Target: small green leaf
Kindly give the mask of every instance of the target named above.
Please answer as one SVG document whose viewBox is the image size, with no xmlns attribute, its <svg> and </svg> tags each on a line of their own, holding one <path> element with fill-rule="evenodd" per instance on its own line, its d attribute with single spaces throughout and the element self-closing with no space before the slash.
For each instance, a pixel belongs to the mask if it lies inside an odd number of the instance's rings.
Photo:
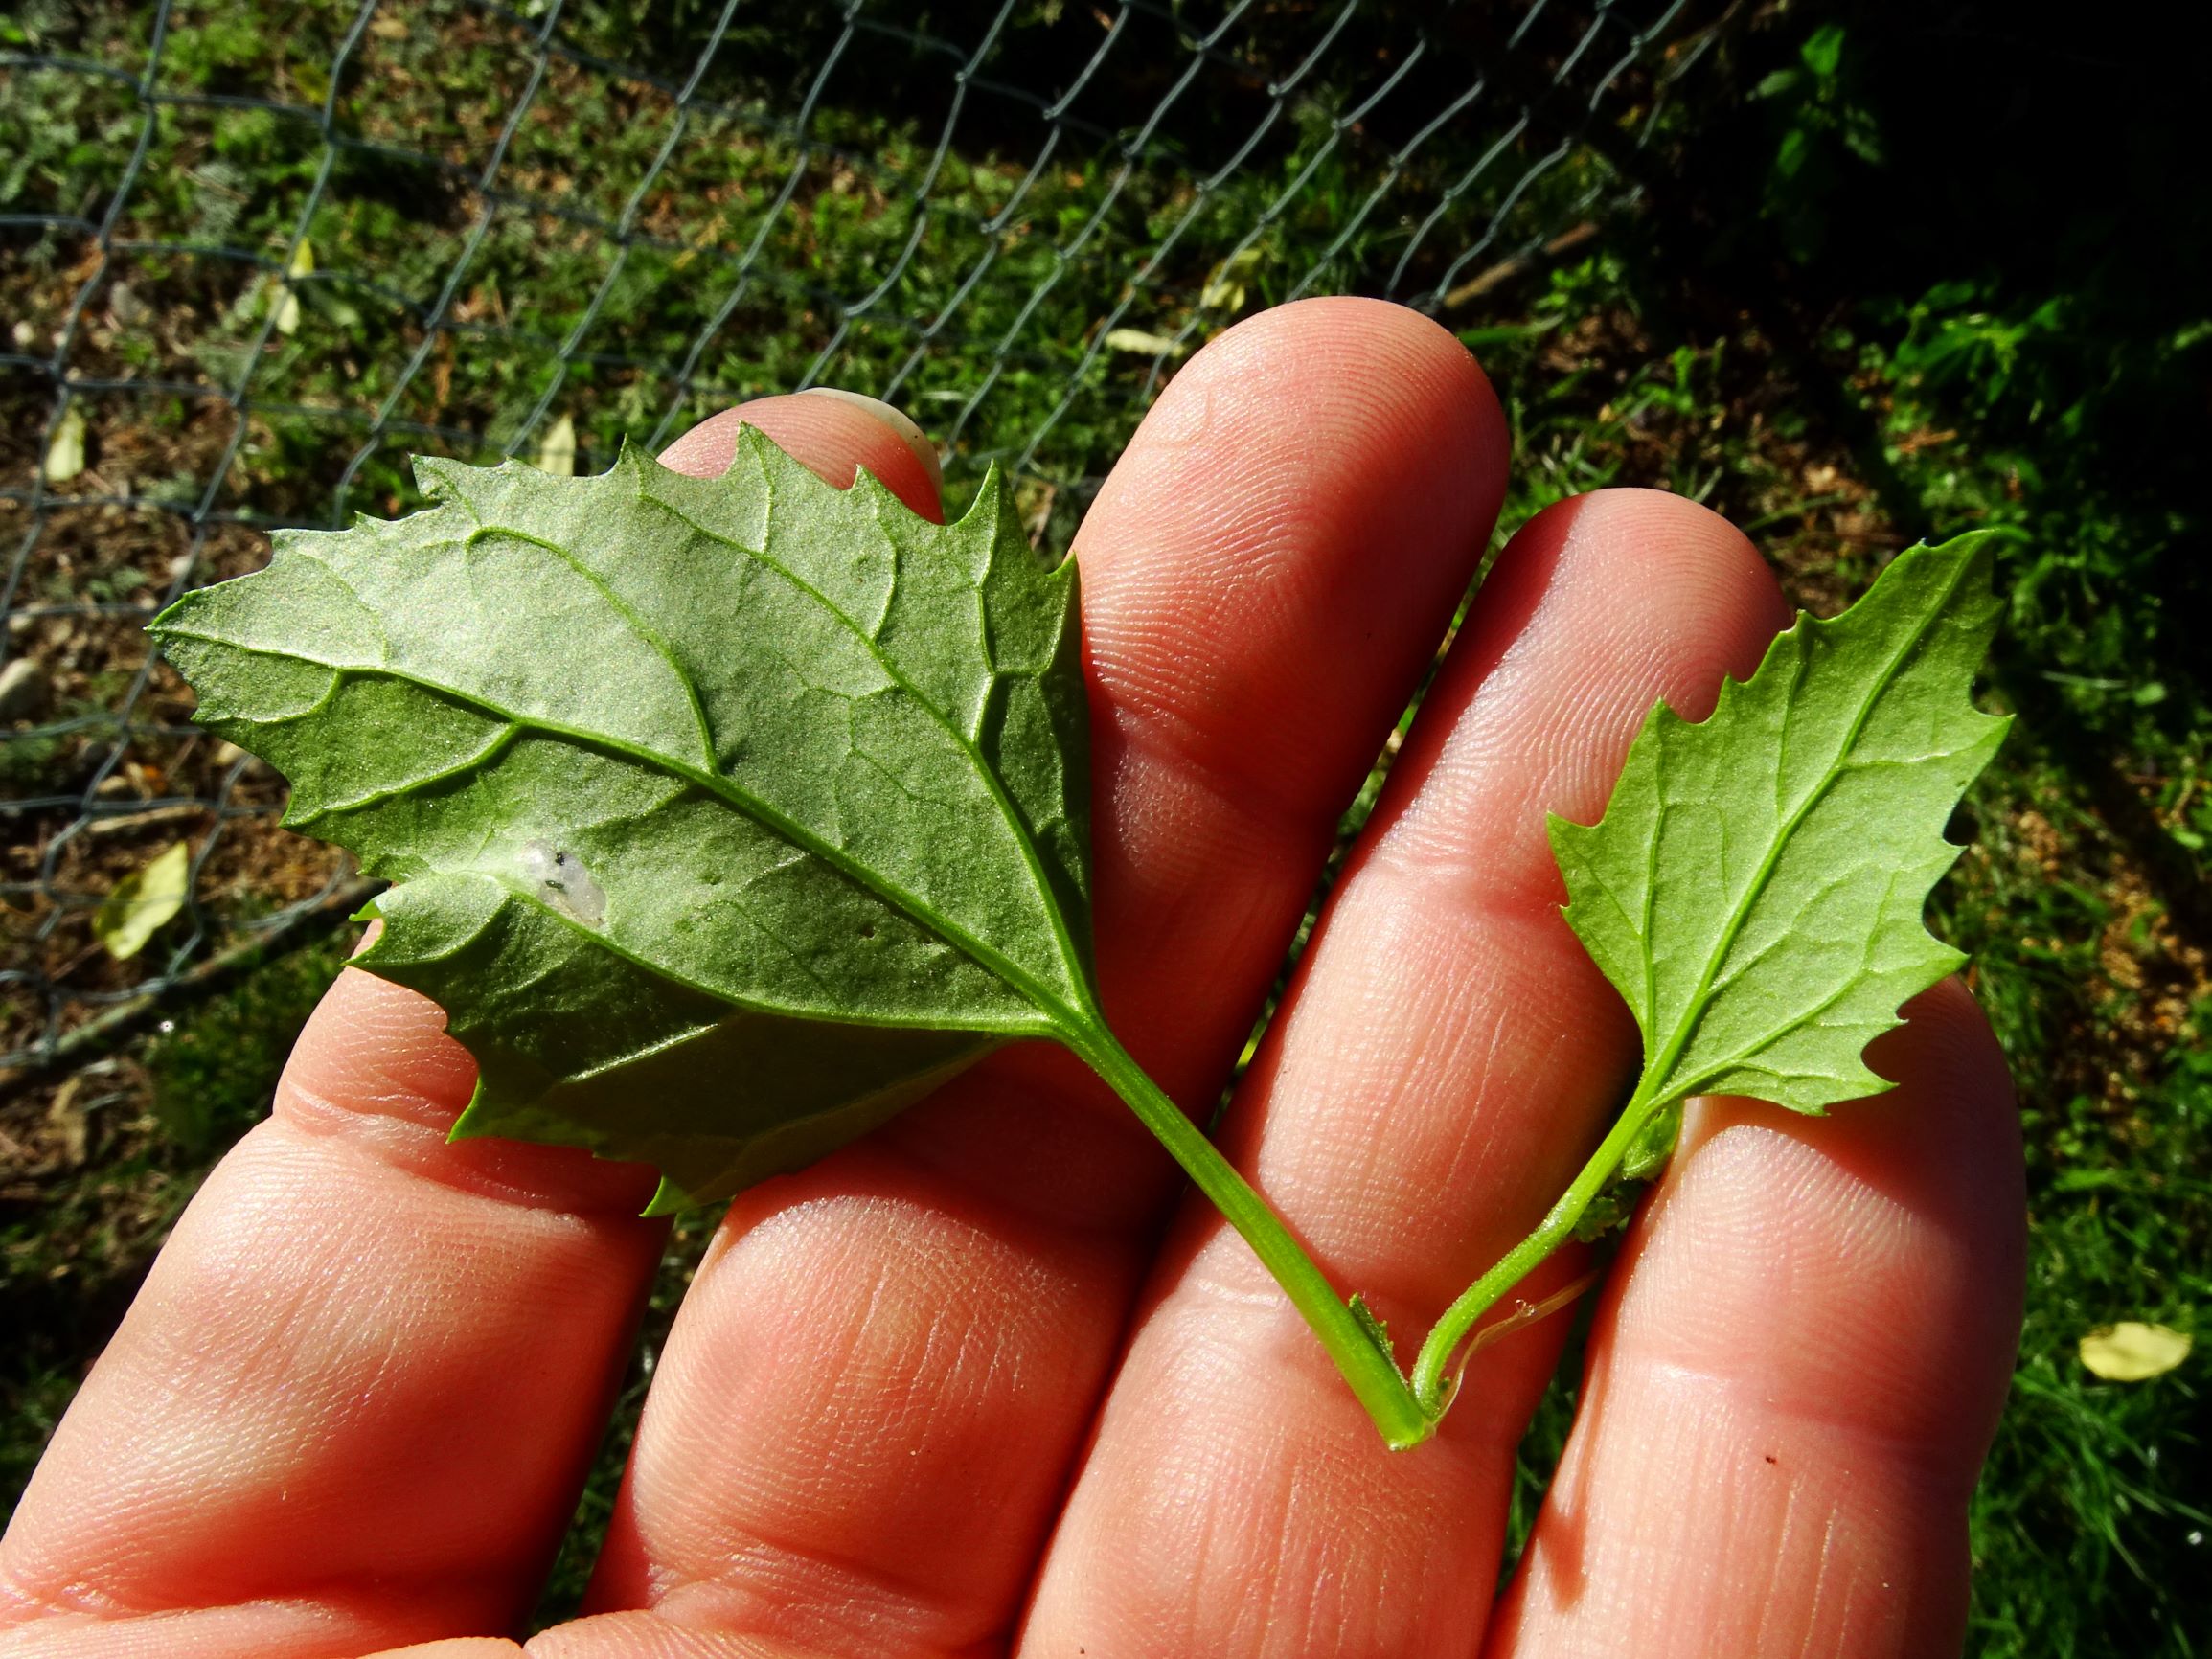
<svg viewBox="0 0 2212 1659">
<path fill-rule="evenodd" d="M 1590 828 L 1552 819 L 1552 842 L 1570 893 L 1566 920 L 1629 1004 L 1643 1033 L 1647 1068 L 1637 1095 L 1652 1109 L 1698 1093 L 1743 1093 L 1809 1113 L 1890 1087 L 1860 1057 L 1869 1040 L 1899 1023 L 1898 1007 L 1960 966 L 1961 956 L 1927 934 L 1921 917 L 1927 893 L 1959 854 L 1942 832 L 1955 803 L 1999 746 L 2007 721 L 1976 712 L 1968 693 L 1997 620 L 1984 535 L 1903 553 L 1857 605 L 1832 622 L 1805 617 L 1776 640 L 1750 681 L 1725 683 L 1713 716 L 1694 725 L 1658 704 L 1633 744 L 1602 821 Z"/>
<path fill-rule="evenodd" d="M 134 958 L 183 907 L 190 892 L 190 852 L 188 844 L 178 841 L 118 882 L 94 914 L 91 925 L 96 939 L 115 960 Z"/>
<path fill-rule="evenodd" d="M 337 534 L 282 532 L 266 570 L 185 597 L 153 630 L 200 695 L 200 723 L 273 762 L 293 784 L 286 823 L 345 846 L 395 885 L 374 906 L 387 925 L 359 965 L 432 995 L 480 1064 L 478 1094 L 455 1131 L 562 1142 L 661 1166 L 660 1209 L 718 1196 L 848 1141 L 1007 1037 L 1060 1034 L 1096 1021 L 1089 960 L 1086 714 L 1077 648 L 1075 569 L 1036 560 L 995 475 L 960 523 L 930 525 L 869 477 L 835 490 L 748 428 L 722 478 L 694 480 L 631 452 L 595 479 L 420 463 L 430 511 Z"/>
<path fill-rule="evenodd" d="M 1626 1228 L 1634 1216 L 1637 1202 L 1644 1184 L 1642 1180 L 1627 1181 L 1616 1173 L 1577 1217 L 1572 1228 L 1572 1237 L 1583 1243 L 1593 1243 L 1612 1233 Z"/>
<path fill-rule="evenodd" d="M 1594 1242 L 1611 1233 L 1626 1228 L 1633 1218 L 1644 1189 L 1670 1161 L 1678 1139 L 1682 1116 L 1682 1102 L 1678 1099 L 1661 1104 L 1641 1122 L 1615 1170 L 1574 1224 L 1573 1236 L 1583 1243 Z"/>
<path fill-rule="evenodd" d="M 1641 1127 L 1623 1158 L 1619 1172 L 1622 1178 L 1630 1183 L 1648 1180 L 1671 1158 L 1679 1134 L 1681 1120 L 1681 1101 L 1676 1099 L 1659 1107 Z"/>
</svg>

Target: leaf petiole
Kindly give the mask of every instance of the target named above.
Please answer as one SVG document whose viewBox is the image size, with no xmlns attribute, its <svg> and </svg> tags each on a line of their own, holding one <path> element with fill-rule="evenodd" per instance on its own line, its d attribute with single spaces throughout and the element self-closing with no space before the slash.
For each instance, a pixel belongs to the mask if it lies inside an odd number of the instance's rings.
<svg viewBox="0 0 2212 1659">
<path fill-rule="evenodd" d="M 1459 1380 L 1451 1362 L 1483 1315 L 1572 1236 L 1582 1217 L 1617 1170 L 1646 1125 L 1667 1102 L 1649 1094 L 1650 1073 L 1596 1150 L 1536 1229 L 1512 1249 L 1448 1307 L 1422 1346 L 1410 1376 L 1411 1388 L 1419 1405 L 1434 1420 L 1450 1406 Z"/>
<path fill-rule="evenodd" d="M 1424 1342 L 1409 1379 L 1360 1311 L 1343 1299 L 1271 1208 L 1114 1038 L 1102 1021 L 1084 1020 L 1065 1030 L 1061 1039 L 1117 1092 L 1257 1255 L 1313 1331 L 1393 1450 L 1407 1449 L 1432 1437 L 1457 1388 L 1453 1361 L 1471 1335 L 1477 1343 L 1555 1312 L 1589 1287 L 1589 1278 L 1476 1335 L 1475 1323 L 1566 1239 L 1664 1101 L 1647 1099 L 1640 1089 L 1584 1169 L 1538 1227 L 1453 1303 Z"/>
<path fill-rule="evenodd" d="M 1436 1418 L 1423 1409 L 1398 1365 L 1262 1197 L 1098 1020 L 1066 1031 L 1061 1039 L 1114 1089 L 1255 1252 L 1315 1333 L 1392 1449 L 1406 1449 L 1431 1437 Z"/>
</svg>

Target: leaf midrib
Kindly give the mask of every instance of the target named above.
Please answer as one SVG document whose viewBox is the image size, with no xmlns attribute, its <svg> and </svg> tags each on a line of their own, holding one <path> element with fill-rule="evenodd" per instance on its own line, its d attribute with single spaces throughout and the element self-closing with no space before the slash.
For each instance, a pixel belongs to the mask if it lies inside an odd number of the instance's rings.
<svg viewBox="0 0 2212 1659">
<path fill-rule="evenodd" d="M 1790 1022 L 1791 1027 L 1801 1027 L 1830 1011 L 1859 988 L 1870 973 L 1874 941 L 1871 937 L 1862 948 L 1859 966 L 1856 972 L 1812 1007 L 1795 1014 Z M 1773 1043 L 1776 1034 L 1771 1031 L 1722 1059 L 1709 1063 L 1692 1083 L 1679 1092 L 1687 1094 L 1750 1060 L 1760 1050 Z M 1785 1072 L 1772 1068 L 1763 1068 L 1774 1077 L 1836 1078 L 1836 1073 Z M 1881 907 L 1884 911 L 1895 891 L 1897 877 L 1892 875 Z M 1881 1080 L 1881 1089 L 1894 1086 L 1885 1079 Z"/>
<path fill-rule="evenodd" d="M 640 479 L 637 500 L 665 512 L 707 539 L 729 548 L 786 580 L 829 614 L 865 649 L 889 680 L 906 693 L 968 757 L 1012 833 L 1072 983 L 1083 994 L 1080 957 L 1052 891 L 1052 885 L 1021 815 L 976 742 L 947 717 L 882 649 L 878 641 L 839 605 L 764 549 L 755 549 L 704 524 L 674 504 L 647 492 Z M 775 511 L 775 484 L 763 471 L 770 514 Z M 984 616 L 984 646 L 994 681 L 998 672 L 989 651 L 988 615 Z M 671 666 L 691 688 L 690 675 L 670 656 Z M 892 542 L 894 567 L 893 589 L 896 593 L 899 551 Z"/>
<path fill-rule="evenodd" d="M 482 538 L 504 535 L 550 554 L 590 584 L 666 665 L 686 696 L 701 746 L 702 759 L 709 766 L 718 763 L 714 735 L 701 689 L 691 671 L 682 664 L 659 630 L 602 577 L 558 542 L 509 526 L 488 524 L 471 512 L 477 527 L 467 539 L 470 546 Z"/>
<path fill-rule="evenodd" d="M 1740 898 L 1708 959 L 1677 1029 L 1648 1074 L 1664 1079 L 1676 1062 L 1709 1011 L 1712 982 L 1769 880 L 1783 851 L 1806 818 L 1848 769 L 1842 762 L 1853 752 L 1877 704 L 1892 687 L 1905 661 L 1937 625 L 1972 566 L 1972 558 L 1959 558 L 1939 596 L 1924 606 L 1919 621 L 1869 686 L 1846 734 L 1819 781 L 1773 837 L 1756 874 Z M 1653 1105 L 1693 1094 L 1701 1084 L 1756 1052 L 1756 1045 L 1743 1050 L 1722 1066 L 1710 1066 L 1686 1080 L 1667 1082 L 1651 1100 Z M 1817 625 L 1809 617 L 1797 625 L 1808 628 Z M 1644 952 L 1650 961 L 1651 943 L 1647 934 Z M 1760 1044 L 1772 1041 L 1774 1034 L 1769 1031 Z M 1836 1000 L 1833 996 L 1823 1001 L 1823 1008 Z"/>
<path fill-rule="evenodd" d="M 720 775 L 694 766 L 661 751 L 639 747 L 622 739 L 515 711 L 480 693 L 412 670 L 331 661 L 295 650 L 275 651 L 242 645 L 184 626 L 171 626 L 167 632 L 248 655 L 303 662 L 341 674 L 386 678 L 421 687 L 507 721 L 519 731 L 542 733 L 671 774 L 720 799 L 944 938 L 1030 1001 L 1056 1032 L 1085 1029 L 1096 1021 L 1091 1011 L 1071 1005 L 1019 966 L 926 903 Z M 662 966 L 631 957 L 601 933 L 592 930 L 587 937 L 663 977 L 679 978 Z M 1008 1027 L 962 1023 L 954 1028 L 938 1018 L 930 1023 L 937 1029 L 966 1029 L 1007 1033 Z M 730 1001 L 726 993 L 699 986 L 702 992 Z"/>
</svg>

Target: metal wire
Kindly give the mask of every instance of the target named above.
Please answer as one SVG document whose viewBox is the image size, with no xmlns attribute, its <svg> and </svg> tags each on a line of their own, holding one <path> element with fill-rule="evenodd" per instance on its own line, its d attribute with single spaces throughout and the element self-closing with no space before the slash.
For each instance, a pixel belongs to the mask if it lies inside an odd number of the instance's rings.
<svg viewBox="0 0 2212 1659">
<path fill-rule="evenodd" d="M 178 593 L 258 563 L 267 529 L 411 506 L 401 451 L 559 461 L 547 437 L 566 421 L 581 469 L 603 466 L 625 436 L 653 446 L 716 407 L 764 392 L 833 382 L 905 403 L 940 440 L 955 495 L 994 460 L 1009 467 L 1041 541 L 1062 543 L 1107 465 L 1176 363 L 1244 310 L 1306 293 L 1376 292 L 1437 312 L 1471 272 L 1518 260 L 1636 194 L 1587 136 L 1648 137 L 1712 30 L 1680 0 L 1442 5 L 990 1 L 929 9 L 719 0 L 718 9 L 580 1 L 382 0 L 286 9 L 95 2 L 0 26 L 0 273 L 12 336 L 0 339 L 1 673 L 0 802 L 0 1072 L 79 1056 L 96 1032 L 255 942 L 281 941 L 358 890 L 346 864 L 276 828 L 280 783 L 189 725 L 189 694 L 143 643 L 143 622 Z M 120 880 L 175 839 L 191 846 L 190 895 L 143 959 L 116 960 L 95 924 Z"/>
</svg>

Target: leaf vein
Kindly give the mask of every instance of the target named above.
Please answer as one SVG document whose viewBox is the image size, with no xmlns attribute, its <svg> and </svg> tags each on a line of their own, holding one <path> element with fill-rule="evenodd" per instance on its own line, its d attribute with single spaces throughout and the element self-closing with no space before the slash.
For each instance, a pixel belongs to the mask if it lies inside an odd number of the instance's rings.
<svg viewBox="0 0 2212 1659">
<path fill-rule="evenodd" d="M 703 770 L 659 751 L 642 748 L 608 734 L 591 732 L 513 710 L 478 693 L 436 680 L 419 671 L 333 662 L 298 652 L 270 652 L 179 627 L 171 630 L 176 636 L 200 639 L 252 655 L 283 657 L 363 674 L 379 674 L 436 692 L 530 730 L 611 754 L 645 767 L 666 771 L 719 798 L 930 929 L 1035 1002 L 1048 1019 L 1079 1022 L 1086 1015 L 1027 971 L 914 894 L 860 864 L 846 852 L 716 771 Z M 1030 1030 L 1035 1028 L 964 1025 L 958 1029 Z M 640 962 L 656 973 L 667 971 Z"/>
<path fill-rule="evenodd" d="M 556 542 L 506 526 L 482 525 L 470 535 L 471 542 L 493 535 L 505 535 L 552 555 L 592 585 L 669 669 L 686 696 L 700 741 L 703 763 L 711 769 L 718 764 L 714 737 L 700 689 L 691 670 L 683 664 L 659 631 L 594 571 Z"/>
<path fill-rule="evenodd" d="M 1073 969 L 1080 957 L 1054 898 L 1041 858 L 1022 819 L 980 748 L 920 690 L 884 650 L 873 635 L 821 591 L 766 553 L 702 524 L 670 501 L 645 494 L 647 501 L 706 539 L 724 545 L 785 580 L 832 618 L 873 656 L 884 673 L 912 698 L 961 749 L 982 779 L 997 811 L 1008 825 L 1064 962 L 1069 965 L 1071 981 L 1079 999 L 1085 997 L 1082 975 Z"/>
<path fill-rule="evenodd" d="M 1754 875 L 1734 905 L 1700 979 L 1654 1069 L 1666 1079 L 1654 1091 L 1654 1102 L 1677 1098 L 1694 1091 L 1695 1083 L 1683 1084 L 1668 1076 L 1713 1005 L 1712 983 L 1791 836 L 1838 778 L 1840 762 L 1850 755 L 1876 708 L 1911 654 L 1918 649 L 1965 579 L 1969 566 L 1963 559 L 1954 566 L 1940 596 L 1927 606 L 1878 674 L 1870 675 L 1862 697 L 1833 758 L 1786 823 L 1781 826 Z"/>
</svg>

